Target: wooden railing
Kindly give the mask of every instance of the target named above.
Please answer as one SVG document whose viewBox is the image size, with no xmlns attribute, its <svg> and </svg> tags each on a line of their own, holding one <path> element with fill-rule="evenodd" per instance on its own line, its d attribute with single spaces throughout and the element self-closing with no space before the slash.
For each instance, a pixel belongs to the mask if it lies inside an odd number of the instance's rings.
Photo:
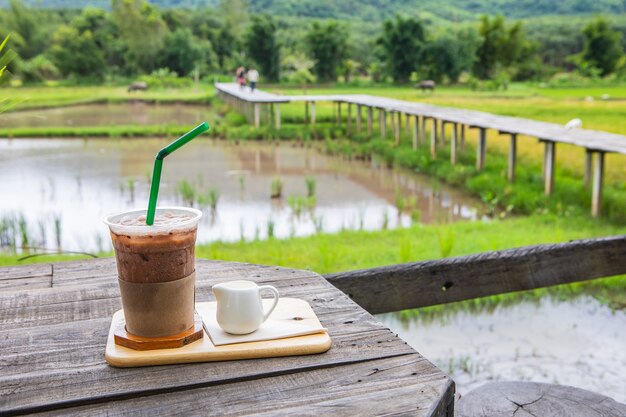
<svg viewBox="0 0 626 417">
<path fill-rule="evenodd" d="M 527 290 L 617 275 L 626 274 L 626 235 L 605 238 L 580 240 L 565 243 L 530 246 L 467 256 L 336 273 L 325 275 L 326 279 L 371 313 L 381 313 L 441 304 L 515 291 Z"/>
</svg>

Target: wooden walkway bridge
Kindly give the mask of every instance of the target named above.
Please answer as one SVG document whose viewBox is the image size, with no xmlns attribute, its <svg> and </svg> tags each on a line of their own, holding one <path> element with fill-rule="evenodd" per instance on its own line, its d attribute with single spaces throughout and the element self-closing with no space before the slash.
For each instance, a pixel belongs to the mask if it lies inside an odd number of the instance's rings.
<svg viewBox="0 0 626 417">
<path fill-rule="evenodd" d="M 252 114 L 255 126 L 260 127 L 262 105 L 270 105 L 273 109 L 275 125 L 279 130 L 281 122 L 280 103 L 305 102 L 305 122 L 316 126 L 316 102 L 332 102 L 335 106 L 338 126 L 343 123 L 342 105 L 347 104 L 345 124 L 348 130 L 352 129 L 352 106 L 356 106 L 356 132 L 366 128 L 369 135 L 373 133 L 374 110 L 378 111 L 378 117 L 381 137 L 386 138 L 389 123 L 397 144 L 401 139 L 403 119 L 407 135 L 411 136 L 414 149 L 427 141 L 426 128 L 430 125 L 429 145 L 432 158 L 436 158 L 438 146 L 446 146 L 446 127 L 450 125 L 450 156 L 452 165 L 457 163 L 459 148 L 464 149 L 466 129 L 478 129 L 476 167 L 479 171 L 483 169 L 485 162 L 488 129 L 510 137 L 507 177 L 510 182 L 515 181 L 518 135 L 536 137 L 544 144 L 545 150 L 543 168 L 544 188 L 546 196 L 552 194 L 554 186 L 556 147 L 558 143 L 573 145 L 585 149 L 585 167 L 584 184 L 587 188 L 593 182 L 591 212 L 594 217 L 599 216 L 601 211 L 605 160 L 605 153 L 626 154 L 626 136 L 607 132 L 584 129 L 570 129 L 558 124 L 469 110 L 431 105 L 368 95 L 316 95 L 282 96 L 258 90 L 251 92 L 248 87 L 241 89 L 236 83 L 216 83 L 215 88 L 220 96 L 240 111 Z M 365 108 L 365 120 L 362 114 Z"/>
</svg>

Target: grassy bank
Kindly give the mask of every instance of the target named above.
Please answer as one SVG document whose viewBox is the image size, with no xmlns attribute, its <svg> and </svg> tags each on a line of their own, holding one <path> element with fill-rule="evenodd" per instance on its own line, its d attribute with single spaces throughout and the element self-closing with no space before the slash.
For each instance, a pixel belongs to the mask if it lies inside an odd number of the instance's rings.
<svg viewBox="0 0 626 417">
<path fill-rule="evenodd" d="M 563 242 L 575 239 L 614 235 L 626 233 L 626 228 L 585 217 L 567 217 L 544 214 L 538 214 L 533 216 L 483 222 L 465 222 L 448 225 L 416 225 L 403 229 L 375 231 L 345 231 L 335 234 L 321 234 L 308 237 L 227 243 L 221 242 L 199 245 L 195 254 L 200 258 L 217 259 L 275 265 L 312 270 L 322 274 L 333 272 L 374 267 L 384 265 L 440 258 L 444 256 L 459 256 L 534 244 Z M 454 304 L 455 308 L 470 308 L 537 297 L 549 293 L 559 296 L 574 295 L 583 292 L 592 294 L 613 306 L 619 308 L 626 306 L 626 277 L 615 277 L 576 284 L 561 286 L 554 289 L 490 297 Z M 18 262 L 19 255 L 0 255 L 0 265 L 7 265 L 80 259 L 80 256 L 65 256 L 59 255 L 36 257 L 23 262 Z M 111 256 L 110 252 L 99 256 Z M 432 313 L 438 309 L 429 309 Z"/>
<path fill-rule="evenodd" d="M 212 85 L 202 84 L 196 87 L 152 89 L 144 91 L 129 93 L 125 87 L 101 86 L 82 86 L 68 87 L 58 86 L 50 87 L 46 86 L 30 87 L 13 87 L 0 89 L 0 97 L 8 100 L 2 103 L 4 111 L 15 111 L 33 109 L 42 109 L 83 104 L 106 103 L 122 103 L 134 100 L 140 100 L 151 103 L 205 103 L 213 97 L 214 91 Z"/>
</svg>

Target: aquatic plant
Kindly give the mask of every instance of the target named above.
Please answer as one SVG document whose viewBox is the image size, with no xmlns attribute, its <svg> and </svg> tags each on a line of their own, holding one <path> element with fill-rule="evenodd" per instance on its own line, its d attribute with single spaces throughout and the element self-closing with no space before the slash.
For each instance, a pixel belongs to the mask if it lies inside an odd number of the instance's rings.
<svg viewBox="0 0 626 417">
<path fill-rule="evenodd" d="M 272 179 L 271 186 L 271 192 L 270 197 L 274 199 L 283 197 L 282 196 L 283 188 L 284 184 L 282 179 L 279 177 L 275 177 Z"/>
<path fill-rule="evenodd" d="M 56 245 L 59 252 L 61 250 L 62 234 L 62 229 L 61 218 L 60 214 L 55 214 L 53 219 L 54 225 L 55 237 Z"/>
<path fill-rule="evenodd" d="M 25 248 L 29 246 L 28 226 L 23 214 L 21 212 L 18 219 L 18 226 L 20 234 L 22 248 Z"/>
<path fill-rule="evenodd" d="M 181 196 L 184 202 L 190 206 L 193 206 L 194 202 L 196 199 L 196 189 L 191 183 L 186 180 L 181 180 L 178 184 L 177 188 L 178 192 Z"/>
<path fill-rule="evenodd" d="M 405 208 L 406 206 L 406 201 L 402 194 L 401 190 L 398 187 L 395 192 L 395 201 L 398 212 L 399 216 Z"/>
<path fill-rule="evenodd" d="M 270 217 L 267 222 L 267 235 L 268 239 L 272 239 L 274 238 L 274 234 L 275 222 Z"/>
<path fill-rule="evenodd" d="M 206 193 L 202 194 L 198 196 L 198 203 L 202 206 L 209 207 L 212 211 L 216 211 L 217 206 L 220 194 L 218 188 L 209 188 Z"/>
<path fill-rule="evenodd" d="M 388 229 L 389 221 L 389 215 L 387 210 L 384 210 L 383 213 L 383 219 L 381 227 L 383 231 Z"/>
<path fill-rule="evenodd" d="M 240 190 L 242 193 L 245 189 L 245 177 L 243 174 L 239 174 L 238 176 L 238 180 L 240 188 Z"/>
<path fill-rule="evenodd" d="M 295 217 L 299 218 L 306 207 L 308 207 L 308 200 L 306 197 L 298 196 L 288 196 L 287 203 Z"/>
<path fill-rule="evenodd" d="M 135 182 L 134 178 L 129 178 L 128 181 L 128 187 L 130 195 L 130 201 L 133 202 L 134 202 L 135 198 Z"/>
<path fill-rule="evenodd" d="M 323 232 L 323 216 L 313 216 L 313 218 L 312 218 L 316 233 L 319 234 Z"/>
<path fill-rule="evenodd" d="M 316 194 L 316 179 L 313 177 L 305 177 L 305 182 L 307 190 L 307 196 L 310 197 L 314 197 Z"/>
</svg>

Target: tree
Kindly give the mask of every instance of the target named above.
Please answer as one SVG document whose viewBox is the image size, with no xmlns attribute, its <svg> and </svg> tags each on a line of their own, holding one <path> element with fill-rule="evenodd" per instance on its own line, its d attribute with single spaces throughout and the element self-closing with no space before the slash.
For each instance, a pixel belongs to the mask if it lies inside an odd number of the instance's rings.
<svg viewBox="0 0 626 417">
<path fill-rule="evenodd" d="M 53 39 L 53 45 L 50 50 L 51 55 L 54 63 L 63 76 L 73 76 L 97 79 L 103 79 L 105 71 L 105 61 L 103 52 L 98 48 L 91 31 L 87 30 L 83 32 L 79 32 L 75 27 L 71 26 L 63 25 L 56 32 Z"/>
<path fill-rule="evenodd" d="M 603 76 L 607 75 L 614 71 L 618 62 L 623 54 L 623 50 L 621 46 L 621 34 L 611 29 L 608 22 L 599 16 L 597 19 L 586 26 L 583 31 L 585 42 L 581 57 L 582 62 L 587 64 L 600 70 L 600 74 Z"/>
<path fill-rule="evenodd" d="M 521 22 L 517 22 L 509 28 L 506 27 L 505 21 L 502 16 L 497 16 L 491 19 L 487 16 L 482 16 L 479 29 L 479 33 L 482 39 L 476 53 L 476 59 L 473 69 L 476 76 L 482 79 L 494 78 L 501 69 L 511 69 L 516 65 L 532 59 L 536 52 L 536 45 L 529 41 L 524 30 Z"/>
<path fill-rule="evenodd" d="M 387 20 L 383 23 L 383 33 L 378 40 L 378 44 L 382 47 L 383 60 L 386 64 L 387 69 L 395 82 L 401 83 L 405 83 L 409 81 L 411 73 L 417 70 L 420 63 L 424 46 L 425 34 L 424 28 L 421 22 L 412 18 L 405 19 L 397 15 L 395 21 Z"/>
<path fill-rule="evenodd" d="M 423 70 L 427 78 L 440 82 L 445 77 L 452 83 L 457 82 L 462 72 L 470 70 L 475 60 L 475 53 L 479 42 L 477 33 L 470 29 L 459 32 L 454 36 L 448 35 L 444 35 L 427 44 L 424 53 L 424 60 Z"/>
<path fill-rule="evenodd" d="M 12 38 L 12 42 L 17 52 L 21 59 L 29 59 L 43 52 L 48 44 L 47 34 L 43 30 L 44 27 L 40 20 L 41 16 L 38 10 L 28 7 L 20 0 L 10 0 L 6 27 L 1 29 L 4 35 L 11 34 Z"/>
<path fill-rule="evenodd" d="M 280 73 L 280 49 L 276 37 L 276 27 L 270 17 L 255 15 L 252 20 L 252 24 L 248 31 L 245 39 L 245 43 L 247 54 L 256 64 L 260 69 L 264 77 L 270 81 L 278 81 Z"/>
<path fill-rule="evenodd" d="M 198 66 L 203 57 L 203 51 L 198 42 L 193 36 L 189 29 L 182 29 L 182 28 L 166 35 L 163 48 L 159 56 L 159 67 L 168 68 L 177 73 L 178 76 L 185 76 L 191 73 L 197 65 Z"/>
<path fill-rule="evenodd" d="M 346 56 L 347 48 L 347 35 L 345 29 L 332 21 L 322 25 L 315 21 L 310 30 L 306 35 L 305 40 L 310 56 L 314 62 L 313 71 L 319 82 L 325 82 L 334 81 L 337 79 L 338 69 Z"/>
<path fill-rule="evenodd" d="M 127 67 L 132 72 L 139 70 L 150 72 L 155 69 L 158 59 L 158 55 L 162 48 L 167 28 L 157 9 L 149 4 L 144 0 L 112 0 L 112 11 L 113 19 L 119 29 L 122 40 L 128 47 L 125 57 Z"/>
<path fill-rule="evenodd" d="M 219 67 L 222 71 L 225 71 L 226 61 L 232 56 L 235 51 L 236 39 L 228 28 L 224 26 L 219 31 L 213 44 L 214 49 L 217 56 L 218 63 Z"/>
</svg>

